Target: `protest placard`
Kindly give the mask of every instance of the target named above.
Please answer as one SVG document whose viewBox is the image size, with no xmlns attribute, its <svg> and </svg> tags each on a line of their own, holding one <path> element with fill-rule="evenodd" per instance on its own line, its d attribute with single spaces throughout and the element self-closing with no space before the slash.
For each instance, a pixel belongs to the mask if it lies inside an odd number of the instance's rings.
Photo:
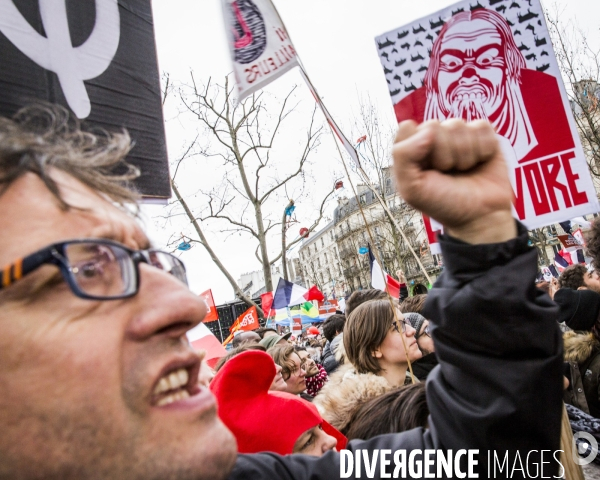
<svg viewBox="0 0 600 480">
<path fill-rule="evenodd" d="M 234 72 L 240 100 L 265 86 L 289 70 L 298 65 L 296 51 L 274 6 L 270 0 L 222 0 L 222 4 Z"/>
<path fill-rule="evenodd" d="M 488 119 L 494 126 L 508 164 L 514 195 L 514 215 L 531 229 L 599 210 L 598 203 L 552 46 L 539 0 L 510 3 L 504 0 L 481 0 L 460 2 L 376 38 L 376 44 L 398 121 L 409 119 L 419 122 L 435 119 L 461 118 L 465 120 Z"/>
</svg>

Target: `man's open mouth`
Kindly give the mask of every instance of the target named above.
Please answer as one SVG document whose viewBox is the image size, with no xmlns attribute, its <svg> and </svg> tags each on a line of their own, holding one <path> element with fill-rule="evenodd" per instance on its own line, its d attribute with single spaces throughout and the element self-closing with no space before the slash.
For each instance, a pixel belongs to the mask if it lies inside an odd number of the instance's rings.
<svg viewBox="0 0 600 480">
<path fill-rule="evenodd" d="M 171 370 L 162 376 L 157 382 L 154 388 L 151 403 L 159 407 L 168 405 L 175 402 L 189 398 L 198 392 L 199 388 L 197 384 L 198 369 L 198 365 L 192 365 L 188 367 L 181 367 Z"/>
</svg>

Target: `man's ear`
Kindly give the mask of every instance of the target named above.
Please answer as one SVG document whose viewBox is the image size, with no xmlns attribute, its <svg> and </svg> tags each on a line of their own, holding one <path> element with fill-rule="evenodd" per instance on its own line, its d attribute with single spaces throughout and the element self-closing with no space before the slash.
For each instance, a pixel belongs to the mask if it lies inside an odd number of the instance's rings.
<svg viewBox="0 0 600 480">
<path fill-rule="evenodd" d="M 377 349 L 377 350 L 371 352 L 371 355 L 376 358 L 382 358 L 383 355 L 382 354 L 380 350 L 381 349 Z"/>
</svg>

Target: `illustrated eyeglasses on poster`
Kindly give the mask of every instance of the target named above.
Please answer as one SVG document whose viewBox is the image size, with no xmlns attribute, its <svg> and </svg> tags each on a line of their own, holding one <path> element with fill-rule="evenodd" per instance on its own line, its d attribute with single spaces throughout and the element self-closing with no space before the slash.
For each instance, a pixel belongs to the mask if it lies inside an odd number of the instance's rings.
<svg viewBox="0 0 600 480">
<path fill-rule="evenodd" d="M 419 122 L 435 119 L 461 118 L 465 120 L 487 119 L 496 127 L 502 149 L 508 163 L 514 195 L 514 215 L 530 229 L 554 223 L 576 216 L 598 211 L 598 203 L 555 56 L 539 0 L 510 1 L 506 0 L 463 1 L 376 38 L 376 44 L 398 121 L 409 119 Z"/>
</svg>

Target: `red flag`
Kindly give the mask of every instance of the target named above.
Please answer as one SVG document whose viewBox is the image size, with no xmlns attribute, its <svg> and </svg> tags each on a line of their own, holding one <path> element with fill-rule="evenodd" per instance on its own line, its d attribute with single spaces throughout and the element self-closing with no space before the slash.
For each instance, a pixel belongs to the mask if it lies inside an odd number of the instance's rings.
<svg viewBox="0 0 600 480">
<path fill-rule="evenodd" d="M 234 323 L 230 328 L 230 332 L 234 333 L 241 330 L 244 331 L 248 331 L 256 329 L 259 327 L 259 323 L 258 318 L 256 307 L 252 306 L 239 316 Z"/>
<path fill-rule="evenodd" d="M 304 298 L 308 301 L 315 300 L 319 301 L 323 301 L 324 300 L 324 296 L 322 292 L 318 289 L 316 285 L 314 285 L 304 294 Z"/>
<path fill-rule="evenodd" d="M 206 291 L 199 294 L 204 300 L 208 308 L 208 311 L 205 318 L 204 318 L 203 322 L 210 322 L 215 321 L 219 319 L 218 313 L 213 298 L 211 289 Z"/>
<path fill-rule="evenodd" d="M 261 307 L 264 313 L 266 318 L 268 318 L 269 317 L 271 312 L 273 312 L 272 308 L 273 300 L 273 292 L 266 292 L 268 293 L 261 294 L 261 303 L 262 307 Z"/>
<path fill-rule="evenodd" d="M 223 346 L 227 345 L 233 338 L 235 333 L 238 331 L 248 331 L 256 329 L 259 327 L 259 323 L 258 318 L 256 307 L 252 306 L 239 316 L 229 329 L 231 333 L 223 343 Z"/>
</svg>

